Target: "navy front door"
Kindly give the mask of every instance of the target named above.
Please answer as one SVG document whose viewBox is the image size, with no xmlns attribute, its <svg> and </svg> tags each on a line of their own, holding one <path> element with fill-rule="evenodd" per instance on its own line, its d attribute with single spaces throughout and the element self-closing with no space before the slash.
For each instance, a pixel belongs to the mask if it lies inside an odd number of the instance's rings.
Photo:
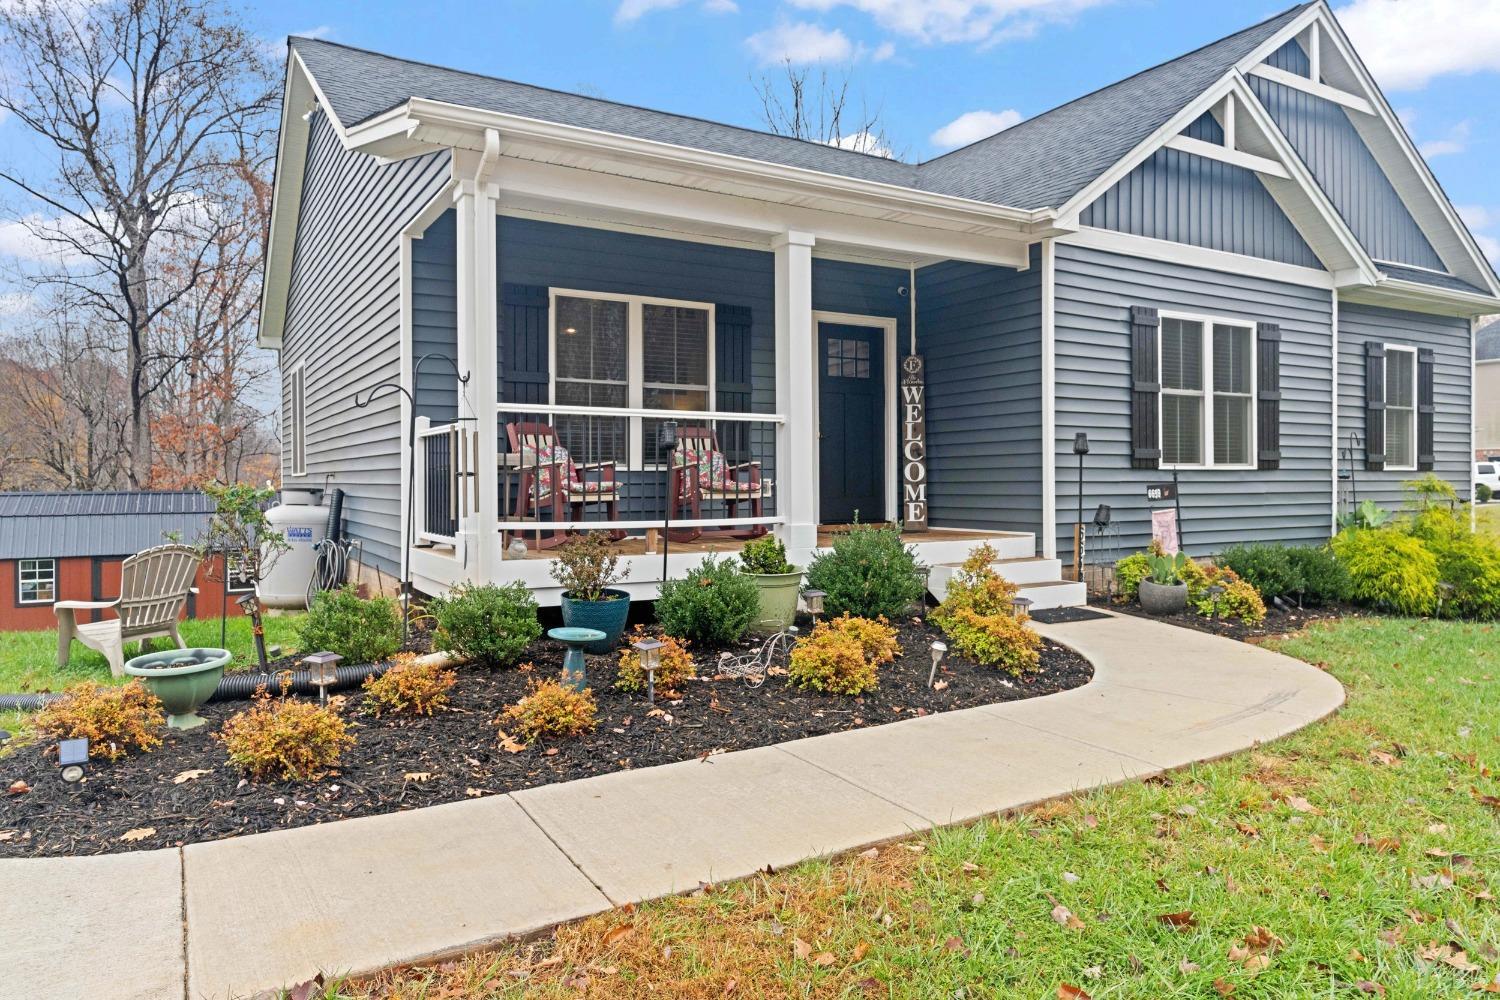
<svg viewBox="0 0 1500 1000">
<path fill-rule="evenodd" d="M 883 369 L 884 330 L 879 328 L 824 322 L 818 324 L 819 388 L 820 522 L 830 524 L 851 523 L 857 517 L 864 522 L 879 522 L 885 519 L 885 375 Z"/>
</svg>

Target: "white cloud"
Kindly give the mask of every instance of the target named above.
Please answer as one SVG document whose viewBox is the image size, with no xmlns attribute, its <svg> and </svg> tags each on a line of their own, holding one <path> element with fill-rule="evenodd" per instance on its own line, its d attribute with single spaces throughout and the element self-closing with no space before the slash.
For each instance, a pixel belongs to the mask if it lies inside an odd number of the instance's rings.
<svg viewBox="0 0 1500 1000">
<path fill-rule="evenodd" d="M 800 64 L 823 62 L 846 62 L 852 60 L 859 50 L 840 29 L 828 30 L 809 22 L 797 22 L 780 24 L 749 37 L 745 43 L 763 64 L 769 65 L 785 62 Z"/>
<path fill-rule="evenodd" d="M 36 304 L 34 296 L 26 292 L 14 291 L 16 292 L 0 293 L 0 318 L 9 318 L 21 316 L 30 313 Z"/>
<path fill-rule="evenodd" d="M 621 0 L 615 14 L 615 22 L 621 25 L 631 23 L 650 13 L 679 8 L 691 0 Z M 704 12 L 718 14 L 736 13 L 739 8 L 735 0 L 702 0 L 700 7 Z"/>
<path fill-rule="evenodd" d="M 892 149 L 883 143 L 879 136 L 873 134 L 866 130 L 862 131 L 833 140 L 829 140 L 827 144 L 844 149 L 886 158 L 893 158 L 895 154 Z"/>
<path fill-rule="evenodd" d="M 872 61 L 877 62 L 882 62 L 892 58 L 895 54 L 895 47 L 894 43 L 888 41 L 881 44 L 872 52 L 871 57 Z"/>
<path fill-rule="evenodd" d="M 1009 128 L 1023 120 L 1021 114 L 1012 108 L 997 112 L 985 110 L 968 111 L 931 134 L 930 140 L 936 147 L 948 149 L 966 145 Z"/>
<path fill-rule="evenodd" d="M 1486 231 L 1500 226 L 1500 211 L 1493 211 L 1482 205 L 1455 205 L 1456 210 L 1473 235 L 1482 252 L 1491 262 L 1500 268 L 1500 237 Z"/>
<path fill-rule="evenodd" d="M 1461 153 L 1466 151 L 1471 130 L 1471 123 L 1466 120 L 1455 124 L 1443 138 L 1423 142 L 1419 146 L 1419 151 L 1424 158 L 1430 159 L 1441 156 Z"/>
<path fill-rule="evenodd" d="M 1034 34 L 1043 24 L 1066 21 L 1081 11 L 1112 0 L 926 0 L 789 0 L 796 7 L 826 12 L 836 7 L 846 6 L 870 15 L 882 29 L 926 43 L 993 43 L 1013 37 L 1026 37 Z"/>
<path fill-rule="evenodd" d="M 1396 90 L 1421 89 L 1433 78 L 1444 75 L 1500 70 L 1500 4 L 1490 0 L 1356 0 L 1334 12 L 1366 64 L 1382 87 Z"/>
<path fill-rule="evenodd" d="M 282 63 L 286 60 L 288 49 L 285 35 L 277 38 L 264 40 L 260 45 L 266 57 L 274 63 Z M 288 34 L 299 37 L 317 39 L 325 39 L 334 36 L 334 28 L 326 23 L 306 29 L 293 31 Z"/>
</svg>

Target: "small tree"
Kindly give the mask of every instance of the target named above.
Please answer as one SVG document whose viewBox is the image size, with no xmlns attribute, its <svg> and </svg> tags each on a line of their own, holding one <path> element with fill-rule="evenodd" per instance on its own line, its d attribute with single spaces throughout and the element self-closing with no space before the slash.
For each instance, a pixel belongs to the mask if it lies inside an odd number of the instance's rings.
<svg viewBox="0 0 1500 1000">
<path fill-rule="evenodd" d="M 226 589 L 232 576 L 249 581 L 257 587 L 280 554 L 289 548 L 283 533 L 270 524 L 265 513 L 266 506 L 274 498 L 275 490 L 244 485 L 225 485 L 205 483 L 202 491 L 215 501 L 216 510 L 198 547 L 208 561 L 210 578 L 222 581 Z M 251 622 L 257 657 L 261 668 L 267 668 L 263 621 L 258 601 L 252 593 L 244 605 Z M 215 565 L 212 560 L 213 555 L 222 555 L 222 564 Z"/>
</svg>

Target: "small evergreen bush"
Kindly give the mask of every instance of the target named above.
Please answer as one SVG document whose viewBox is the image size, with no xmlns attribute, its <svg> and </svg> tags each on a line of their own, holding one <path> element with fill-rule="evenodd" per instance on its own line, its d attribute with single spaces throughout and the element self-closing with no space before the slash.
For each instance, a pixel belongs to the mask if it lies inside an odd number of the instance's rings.
<svg viewBox="0 0 1500 1000">
<path fill-rule="evenodd" d="M 1349 598 L 1350 583 L 1348 571 L 1326 546 L 1296 546 L 1289 549 L 1289 556 L 1302 582 L 1301 598 L 1305 603 L 1316 606 L 1345 601 Z"/>
<path fill-rule="evenodd" d="M 538 606 L 530 591 L 519 581 L 504 586 L 462 584 L 445 597 L 437 598 L 430 602 L 427 610 L 436 623 L 433 642 L 435 648 L 484 665 L 507 666 L 514 664 L 530 644 L 541 636 L 542 628 L 537 616 Z"/>
<path fill-rule="evenodd" d="M 343 748 L 355 743 L 337 709 L 341 699 L 334 699 L 326 706 L 290 698 L 273 699 L 262 690 L 249 708 L 228 718 L 215 736 L 226 748 L 230 762 L 256 781 L 313 781 L 338 765 Z"/>
<path fill-rule="evenodd" d="M 457 672 L 434 662 L 420 662 L 416 654 L 402 653 L 396 656 L 395 661 L 382 675 L 366 677 L 362 686 L 365 692 L 365 708 L 377 717 L 389 712 L 395 714 L 408 713 L 431 716 L 438 709 L 447 706 L 449 693 L 457 681 Z"/>
<path fill-rule="evenodd" d="M 825 592 L 824 608 L 831 616 L 846 613 L 865 618 L 887 617 L 892 618 L 906 614 L 913 604 L 925 598 L 924 587 L 913 552 L 902 543 L 899 527 L 891 525 L 877 526 L 857 524 L 834 536 L 830 551 L 821 552 L 812 559 L 807 571 L 807 588 Z"/>
<path fill-rule="evenodd" d="M 655 685 L 657 692 L 670 697 L 678 696 L 683 685 L 697 675 L 696 664 L 687 648 L 688 640 L 680 640 L 670 635 L 663 635 L 661 639 L 660 658 L 655 674 Z M 643 626 L 636 625 L 627 645 L 620 650 L 617 678 L 614 686 L 617 690 L 640 692 L 647 690 L 647 676 L 640 663 L 640 655 L 632 646 L 636 642 L 648 636 Z"/>
<path fill-rule="evenodd" d="M 305 652 L 328 651 L 340 654 L 350 664 L 374 663 L 387 659 L 400 648 L 401 636 L 400 611 L 395 601 L 387 596 L 361 600 L 352 584 L 336 590 L 324 591 L 317 595 L 299 627 L 300 646 Z"/>
<path fill-rule="evenodd" d="M 1216 557 L 1216 564 L 1230 569 L 1266 597 L 1290 597 L 1305 591 L 1305 582 L 1292 555 L 1293 548 L 1283 544 L 1270 543 L 1232 544 Z"/>
<path fill-rule="evenodd" d="M 1374 529 L 1344 529 L 1331 542 L 1332 551 L 1349 572 L 1350 594 L 1355 599 L 1399 614 L 1422 615 L 1431 613 L 1436 606 L 1438 575 L 1437 560 L 1420 539 L 1393 527 Z"/>
<path fill-rule="evenodd" d="M 798 641 L 791 651 L 788 668 L 789 683 L 801 688 L 848 695 L 857 695 L 878 687 L 878 667 L 893 660 L 898 648 L 895 630 L 884 621 L 859 618 L 845 614 L 835 619 L 818 623 L 810 635 Z"/>
<path fill-rule="evenodd" d="M 597 601 L 617 598 L 604 592 L 628 576 L 628 571 L 619 570 L 619 556 L 606 531 L 589 531 L 575 535 L 557 548 L 555 558 L 551 561 L 550 572 L 554 579 L 563 589 L 564 596 L 576 601 Z"/>
<path fill-rule="evenodd" d="M 524 742 L 579 737 L 597 728 L 597 705 L 590 689 L 578 691 L 553 679 L 530 682 L 528 694 L 515 704 L 507 707 L 498 721 L 500 725 L 511 725 Z"/>
<path fill-rule="evenodd" d="M 83 738 L 89 740 L 89 756 L 114 761 L 121 759 L 131 750 L 150 751 L 161 745 L 160 729 L 164 710 L 160 700 L 137 679 L 121 686 L 107 686 L 95 681 L 85 681 L 68 687 L 61 698 L 44 707 L 35 717 L 34 726 L 37 734 L 61 740 Z"/>
<path fill-rule="evenodd" d="M 1479 503 L 1486 504 L 1492 501 L 1494 493 L 1491 487 L 1484 483 L 1478 483 L 1476 486 L 1476 498 Z"/>
<path fill-rule="evenodd" d="M 710 556 L 683 578 L 663 582 L 655 607 L 656 617 L 668 635 L 710 646 L 728 645 L 742 638 L 758 614 L 759 592 L 753 580 L 738 571 L 729 559 Z"/>
<path fill-rule="evenodd" d="M 746 543 L 739 553 L 739 558 L 746 573 L 762 575 L 776 575 L 796 572 L 797 568 L 788 562 L 784 544 L 773 535 L 768 534 Z"/>
<path fill-rule="evenodd" d="M 1439 608 L 1444 617 L 1492 619 L 1500 616 L 1500 546 L 1492 537 L 1466 532 L 1448 538 L 1425 543 L 1436 559 L 1439 580 L 1454 588 Z"/>
</svg>

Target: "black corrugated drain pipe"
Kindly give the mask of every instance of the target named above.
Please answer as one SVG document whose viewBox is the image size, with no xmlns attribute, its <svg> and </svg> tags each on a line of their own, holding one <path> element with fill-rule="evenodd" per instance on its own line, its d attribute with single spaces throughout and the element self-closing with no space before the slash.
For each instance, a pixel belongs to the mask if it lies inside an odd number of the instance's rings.
<svg viewBox="0 0 1500 1000">
<path fill-rule="evenodd" d="M 262 686 L 271 694 L 281 693 L 286 678 L 290 677 L 289 692 L 299 694 L 317 694 L 319 688 L 312 683 L 307 670 L 285 670 L 271 673 L 253 672 L 236 672 L 224 674 L 209 702 L 249 699 Z M 334 691 L 360 684 L 367 677 L 380 675 L 389 667 L 388 663 L 336 666 L 336 680 L 327 690 Z M 36 694 L 0 694 L 0 711 L 36 711 L 63 696 L 58 693 L 40 693 Z"/>
</svg>

